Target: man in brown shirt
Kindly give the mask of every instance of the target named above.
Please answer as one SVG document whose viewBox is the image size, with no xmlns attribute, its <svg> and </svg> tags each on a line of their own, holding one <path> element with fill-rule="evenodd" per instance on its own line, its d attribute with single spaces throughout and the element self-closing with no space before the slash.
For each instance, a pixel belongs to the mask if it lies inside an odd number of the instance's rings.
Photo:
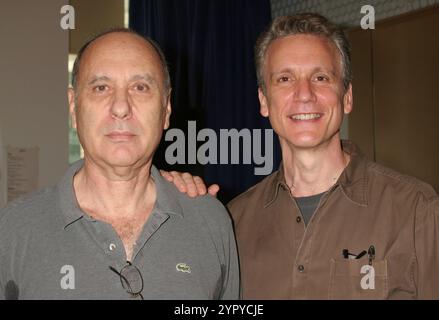
<svg viewBox="0 0 439 320">
<path fill-rule="evenodd" d="M 235 199 L 228 205 L 234 220 L 241 266 L 243 293 L 244 299 L 388 299 L 439 298 L 439 256 L 438 252 L 439 212 L 439 200 L 436 193 L 429 185 L 367 160 L 362 156 L 352 143 L 343 141 L 343 152 L 349 154 L 350 162 L 333 186 L 324 192 L 310 221 L 306 227 L 293 190 L 289 188 L 285 178 L 286 164 L 282 164 L 280 169 Z M 363 251 L 367 252 L 357 260 L 354 255 L 359 255 Z M 373 268 L 368 270 L 369 262 Z"/>
<path fill-rule="evenodd" d="M 256 63 L 259 86 L 260 113 L 268 118 L 274 130 L 279 136 L 283 161 L 279 170 L 233 200 L 228 205 L 234 221 L 240 259 L 243 293 L 244 299 L 391 299 L 439 298 L 439 209 L 439 198 L 432 187 L 412 177 L 405 176 L 364 158 L 354 144 L 348 141 L 341 142 L 339 132 L 344 114 L 350 113 L 353 106 L 350 59 L 350 46 L 342 30 L 317 14 L 301 14 L 275 19 L 268 30 L 261 35 L 256 46 Z"/>
</svg>

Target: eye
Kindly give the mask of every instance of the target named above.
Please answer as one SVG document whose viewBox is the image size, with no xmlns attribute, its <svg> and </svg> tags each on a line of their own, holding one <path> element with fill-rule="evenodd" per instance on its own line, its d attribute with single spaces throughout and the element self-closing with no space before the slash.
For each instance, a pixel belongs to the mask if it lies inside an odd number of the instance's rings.
<svg viewBox="0 0 439 320">
<path fill-rule="evenodd" d="M 277 81 L 280 83 L 289 81 L 291 79 L 287 76 L 280 76 Z"/>
<path fill-rule="evenodd" d="M 106 85 L 98 85 L 94 87 L 93 90 L 97 92 L 103 92 L 107 90 L 108 88 L 108 86 Z"/>
<path fill-rule="evenodd" d="M 319 75 L 314 78 L 319 82 L 325 82 L 329 81 L 329 77 L 328 77 L 324 75 Z"/>
<path fill-rule="evenodd" d="M 149 87 L 145 84 L 139 83 L 141 84 L 136 84 L 134 87 L 135 90 L 140 92 L 144 92 L 148 91 Z"/>
</svg>

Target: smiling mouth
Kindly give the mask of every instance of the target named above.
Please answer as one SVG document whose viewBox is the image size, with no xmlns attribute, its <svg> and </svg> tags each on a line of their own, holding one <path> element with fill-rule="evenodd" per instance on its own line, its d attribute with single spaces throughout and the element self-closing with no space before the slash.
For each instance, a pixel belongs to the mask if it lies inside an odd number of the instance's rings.
<svg viewBox="0 0 439 320">
<path fill-rule="evenodd" d="M 322 117 L 322 114 L 318 113 L 306 113 L 302 114 L 295 114 L 288 117 L 294 120 L 302 120 L 300 121 L 307 120 L 314 120 L 318 119 Z"/>
</svg>

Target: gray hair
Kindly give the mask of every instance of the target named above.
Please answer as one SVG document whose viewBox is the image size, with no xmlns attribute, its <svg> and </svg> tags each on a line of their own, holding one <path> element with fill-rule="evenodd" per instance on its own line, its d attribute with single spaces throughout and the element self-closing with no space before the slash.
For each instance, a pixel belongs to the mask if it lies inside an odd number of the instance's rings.
<svg viewBox="0 0 439 320">
<path fill-rule="evenodd" d="M 77 85 L 77 79 L 80 69 L 80 62 L 83 55 L 87 48 L 96 40 L 108 34 L 115 33 L 127 33 L 135 35 L 141 38 L 152 46 L 158 55 L 160 59 L 161 64 L 164 77 L 164 86 L 166 90 L 171 89 L 171 82 L 168 68 L 167 64 L 166 59 L 163 52 L 157 43 L 148 37 L 146 37 L 129 28 L 114 28 L 103 32 L 96 35 L 84 44 L 80 49 L 75 60 L 72 72 L 72 86 L 76 91 Z"/>
<path fill-rule="evenodd" d="M 313 13 L 304 13 L 288 16 L 284 16 L 274 19 L 268 29 L 259 36 L 255 48 L 255 60 L 258 84 L 265 94 L 266 87 L 263 75 L 263 67 L 267 49 L 270 44 L 276 39 L 292 35 L 301 34 L 308 34 L 323 37 L 332 42 L 337 48 L 341 57 L 343 84 L 344 90 L 347 90 L 352 80 L 352 74 L 350 54 L 351 49 L 345 33 L 341 28 L 337 26 L 321 15 Z"/>
</svg>

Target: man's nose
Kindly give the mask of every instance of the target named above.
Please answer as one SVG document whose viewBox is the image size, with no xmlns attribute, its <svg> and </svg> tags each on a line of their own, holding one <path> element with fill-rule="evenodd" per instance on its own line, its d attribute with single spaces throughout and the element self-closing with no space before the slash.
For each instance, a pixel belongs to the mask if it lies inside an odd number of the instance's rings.
<svg viewBox="0 0 439 320">
<path fill-rule="evenodd" d="M 128 94 L 127 90 L 123 89 L 120 89 L 115 92 L 115 96 L 111 107 L 111 115 L 116 118 L 121 119 L 129 119 L 132 115 L 132 107 L 130 103 Z"/>
<path fill-rule="evenodd" d="M 297 82 L 295 94 L 295 99 L 298 101 L 302 102 L 306 102 L 314 100 L 315 97 L 313 87 L 310 79 L 302 79 Z"/>
</svg>

